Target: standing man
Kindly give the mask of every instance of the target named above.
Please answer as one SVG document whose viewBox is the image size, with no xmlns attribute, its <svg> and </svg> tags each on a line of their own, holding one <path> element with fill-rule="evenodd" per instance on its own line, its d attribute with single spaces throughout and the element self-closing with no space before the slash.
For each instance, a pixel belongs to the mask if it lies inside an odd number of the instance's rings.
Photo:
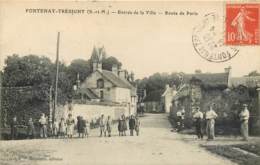
<svg viewBox="0 0 260 165">
<path fill-rule="evenodd" d="M 106 125 L 104 116 L 102 113 L 100 120 L 99 121 L 100 133 L 100 137 L 104 136 L 103 135 L 103 133 L 105 137 L 106 136 L 105 123 Z"/>
<path fill-rule="evenodd" d="M 196 107 L 195 113 L 194 113 L 193 117 L 195 120 L 196 133 L 198 137 L 198 139 L 203 139 L 203 131 L 202 127 L 203 123 L 203 113 L 201 112 L 199 107 Z"/>
<path fill-rule="evenodd" d="M 43 138 L 47 138 L 47 120 L 44 113 L 43 112 L 39 120 L 40 126 L 40 137 Z"/>
<path fill-rule="evenodd" d="M 243 108 L 244 107 L 242 111 L 241 111 L 239 115 L 241 123 L 241 132 L 243 139 L 243 140 L 247 141 L 248 139 L 248 122 L 249 118 L 250 114 L 249 116 L 249 111 L 247 107 L 248 107 L 247 104 L 243 104 Z"/>
<path fill-rule="evenodd" d="M 137 114 L 135 121 L 135 127 L 136 135 L 139 136 L 140 128 L 141 123 L 140 122 L 138 115 Z"/>
<path fill-rule="evenodd" d="M 108 133 L 108 137 L 111 137 L 112 125 L 112 121 L 110 116 L 108 116 L 106 123 L 106 128 Z"/>
<path fill-rule="evenodd" d="M 209 140 L 214 140 L 215 136 L 215 119 L 216 119 L 218 115 L 216 113 L 213 109 L 213 105 L 210 105 L 208 111 L 206 113 L 206 119 L 207 123 L 206 127 L 206 131 L 208 139 Z"/>
<path fill-rule="evenodd" d="M 133 136 L 134 128 L 135 130 L 135 124 L 136 126 L 135 120 L 133 115 L 131 115 L 129 121 L 130 137 L 131 136 Z"/>
<path fill-rule="evenodd" d="M 17 133 L 18 135 L 17 129 L 18 125 L 17 118 L 15 115 L 12 120 L 10 125 L 11 127 L 11 139 L 13 140 L 17 139 Z"/>
</svg>

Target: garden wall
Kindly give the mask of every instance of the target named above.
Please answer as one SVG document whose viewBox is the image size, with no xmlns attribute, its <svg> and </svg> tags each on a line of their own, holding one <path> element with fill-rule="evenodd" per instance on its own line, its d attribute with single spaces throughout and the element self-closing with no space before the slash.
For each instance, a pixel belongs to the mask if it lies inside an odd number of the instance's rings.
<svg viewBox="0 0 260 165">
<path fill-rule="evenodd" d="M 112 120 L 118 120 L 121 115 L 124 114 L 127 118 L 130 114 L 130 110 L 129 106 L 125 105 L 108 105 L 100 104 L 98 102 L 96 103 L 75 104 L 72 104 L 72 107 L 70 111 L 68 105 L 63 106 L 59 106 L 57 110 L 56 117 L 59 121 L 61 117 L 62 117 L 66 119 L 69 113 L 71 113 L 74 119 L 75 117 L 75 120 L 77 116 L 84 116 L 82 117 L 90 121 L 92 120 L 96 120 L 102 115 L 100 114 L 104 114 L 105 117 L 109 116 L 107 115 L 111 116 Z"/>
</svg>

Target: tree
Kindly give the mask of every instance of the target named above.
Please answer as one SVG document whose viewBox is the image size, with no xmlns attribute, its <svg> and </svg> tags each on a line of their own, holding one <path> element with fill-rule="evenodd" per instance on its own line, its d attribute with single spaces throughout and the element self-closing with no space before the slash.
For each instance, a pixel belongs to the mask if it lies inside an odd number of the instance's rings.
<svg viewBox="0 0 260 165">
<path fill-rule="evenodd" d="M 253 70 L 255 71 L 251 71 L 248 75 L 249 76 L 260 76 L 260 73 L 257 72 L 257 70 Z"/>
<path fill-rule="evenodd" d="M 74 59 L 68 67 L 67 73 L 69 78 L 70 78 L 72 84 L 76 84 L 77 74 L 79 74 L 79 78 L 82 83 L 91 72 L 92 70 L 92 66 L 90 60 L 87 61 L 82 59 L 76 59 L 75 61 Z"/>
<path fill-rule="evenodd" d="M 102 68 L 103 69 L 108 70 L 112 70 L 112 67 L 113 65 L 117 65 L 119 69 L 120 68 L 122 67 L 122 63 L 117 59 L 114 57 L 110 56 L 110 57 L 103 59 Z"/>
<path fill-rule="evenodd" d="M 177 87 L 179 86 L 180 82 L 178 75 L 178 73 L 174 73 L 176 72 L 170 74 L 166 73 L 156 73 L 152 75 L 147 78 L 144 78 L 140 80 L 136 80 L 137 85 L 139 89 L 145 89 L 147 93 L 147 100 L 159 101 L 161 95 L 165 89 L 166 84 L 169 84 L 170 86 L 174 85 Z"/>
</svg>

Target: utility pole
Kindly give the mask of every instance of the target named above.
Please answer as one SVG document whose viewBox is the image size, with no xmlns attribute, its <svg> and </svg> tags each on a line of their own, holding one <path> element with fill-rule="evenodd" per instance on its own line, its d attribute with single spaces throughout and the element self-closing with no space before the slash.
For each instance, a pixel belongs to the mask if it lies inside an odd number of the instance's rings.
<svg viewBox="0 0 260 165">
<path fill-rule="evenodd" d="M 53 108 L 52 93 L 53 88 L 54 87 L 50 86 L 49 93 L 49 121 L 50 125 L 54 120 L 54 117 L 52 117 L 56 114 L 53 114 Z"/>
<path fill-rule="evenodd" d="M 54 105 L 53 114 L 54 114 L 53 117 L 54 120 L 57 108 L 57 104 L 58 90 L 58 82 L 59 66 L 59 46 L 60 36 L 60 32 L 58 32 L 57 38 L 57 42 L 56 57 L 56 69 L 55 84 L 55 93 L 54 98 L 55 96 L 54 101 Z"/>
</svg>

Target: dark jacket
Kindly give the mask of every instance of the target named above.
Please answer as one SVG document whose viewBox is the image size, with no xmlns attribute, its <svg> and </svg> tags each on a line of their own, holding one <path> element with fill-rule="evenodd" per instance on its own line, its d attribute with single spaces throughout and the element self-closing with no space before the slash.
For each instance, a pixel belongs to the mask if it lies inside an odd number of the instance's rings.
<svg viewBox="0 0 260 165">
<path fill-rule="evenodd" d="M 129 129 L 133 130 L 134 128 L 135 130 L 135 119 L 129 119 Z"/>
</svg>

